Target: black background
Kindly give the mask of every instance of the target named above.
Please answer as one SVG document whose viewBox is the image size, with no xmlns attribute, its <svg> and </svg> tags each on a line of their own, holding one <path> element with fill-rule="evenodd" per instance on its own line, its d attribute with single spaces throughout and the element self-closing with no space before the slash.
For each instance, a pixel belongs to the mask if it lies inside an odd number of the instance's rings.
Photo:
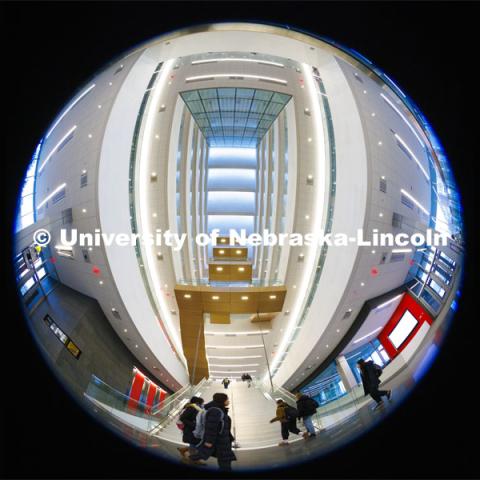
<svg viewBox="0 0 480 480">
<path fill-rule="evenodd" d="M 453 166 L 463 199 L 468 237 L 467 271 L 458 313 L 437 361 L 407 402 L 378 427 L 347 447 L 310 465 L 256 475 L 274 478 L 322 477 L 339 478 L 413 478 L 478 477 L 479 409 L 477 354 L 478 315 L 473 305 L 479 263 L 475 251 L 478 247 L 474 183 L 478 183 L 474 158 L 479 131 L 474 118 L 474 104 L 478 95 L 478 77 L 473 69 L 478 62 L 478 7 L 470 3 L 396 3 L 238 2 L 54 3 L 2 3 L 0 16 L 2 33 L 1 60 L 3 82 L 1 114 L 6 123 L 2 131 L 2 154 L 3 233 L 8 241 L 19 185 L 34 148 L 50 123 L 80 85 L 111 59 L 137 44 L 164 32 L 194 24 L 230 20 L 261 22 L 287 25 L 329 37 L 360 52 L 381 68 L 411 96 L 430 121 L 442 142 Z M 46 366 L 28 331 L 17 303 L 10 262 L 11 247 L 7 241 L 3 247 L 6 284 L 3 291 L 1 341 L 2 363 L 2 472 L 5 477 L 26 478 L 107 478 L 206 477 L 200 472 L 184 471 L 137 450 L 96 424 L 72 402 Z"/>
</svg>

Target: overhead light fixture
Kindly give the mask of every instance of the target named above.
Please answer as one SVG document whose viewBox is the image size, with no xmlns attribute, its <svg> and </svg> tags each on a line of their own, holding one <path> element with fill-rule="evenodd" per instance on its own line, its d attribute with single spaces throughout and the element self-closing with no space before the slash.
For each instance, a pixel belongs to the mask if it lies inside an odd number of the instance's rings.
<svg viewBox="0 0 480 480">
<path fill-rule="evenodd" d="M 245 268 L 243 267 L 239 267 L 238 270 L 240 272 L 244 272 L 245 270 Z"/>
<path fill-rule="evenodd" d="M 223 271 L 223 267 L 216 267 L 216 270 L 219 272 Z"/>
<path fill-rule="evenodd" d="M 223 255 L 224 254 L 224 250 L 220 250 L 219 253 L 219 254 Z"/>
<path fill-rule="evenodd" d="M 76 130 L 77 126 L 78 125 L 74 125 L 59 141 L 50 152 L 45 159 L 38 169 L 38 173 L 40 173 L 44 168 L 47 163 L 69 136 Z"/>
<path fill-rule="evenodd" d="M 405 149 L 414 160 L 417 164 L 428 181 L 430 181 L 430 178 L 420 161 L 404 141 L 399 135 L 395 133 L 394 135 L 397 140 Z"/>
<path fill-rule="evenodd" d="M 236 254 L 240 254 L 243 252 L 240 250 L 236 250 Z"/>
<path fill-rule="evenodd" d="M 271 299 L 275 299 L 278 297 L 275 295 L 270 295 L 269 298 Z"/>
<path fill-rule="evenodd" d="M 285 85 L 289 83 L 282 79 L 275 78 L 271 77 L 260 76 L 254 75 L 249 75 L 241 73 L 229 73 L 227 74 L 216 74 L 204 75 L 188 77 L 184 80 L 187 82 L 191 82 L 199 80 L 208 80 L 218 78 L 244 78 L 255 79 L 264 81 L 268 81 Z"/>
<path fill-rule="evenodd" d="M 57 120 L 48 132 L 45 138 L 48 139 L 48 138 L 61 121 L 74 106 L 86 95 L 95 87 L 95 84 L 92 84 L 77 97 L 72 101 L 72 102 Z"/>
<path fill-rule="evenodd" d="M 403 189 L 400 189 L 401 193 L 411 200 L 415 205 L 419 208 L 427 215 L 430 213 L 417 201 L 413 196 Z"/>
<path fill-rule="evenodd" d="M 377 332 L 382 329 L 383 329 L 383 326 L 381 326 L 376 329 L 368 334 L 352 342 L 355 344 L 358 343 L 363 340 L 369 337 Z"/>
<path fill-rule="evenodd" d="M 191 298 L 191 294 L 184 294 L 184 298 L 189 299 Z"/>
<path fill-rule="evenodd" d="M 394 249 L 393 248 L 392 253 L 407 253 L 412 252 L 412 249 L 410 248 L 405 248 L 401 249 Z"/>
<path fill-rule="evenodd" d="M 245 301 L 248 300 L 249 297 L 247 296 L 243 296 L 242 295 L 241 300 Z"/>
<path fill-rule="evenodd" d="M 212 300 L 219 300 L 219 296 L 214 295 L 213 297 L 212 295 Z"/>
</svg>

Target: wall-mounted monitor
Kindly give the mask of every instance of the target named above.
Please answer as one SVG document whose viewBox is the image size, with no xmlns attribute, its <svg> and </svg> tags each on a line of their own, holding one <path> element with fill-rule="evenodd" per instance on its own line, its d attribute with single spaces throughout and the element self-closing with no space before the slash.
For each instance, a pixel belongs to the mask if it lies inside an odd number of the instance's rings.
<svg viewBox="0 0 480 480">
<path fill-rule="evenodd" d="M 392 331 L 388 336 L 389 339 L 395 348 L 399 349 L 414 329 L 418 323 L 418 320 L 413 316 L 409 310 L 405 310 L 404 314 L 402 316 Z"/>
</svg>

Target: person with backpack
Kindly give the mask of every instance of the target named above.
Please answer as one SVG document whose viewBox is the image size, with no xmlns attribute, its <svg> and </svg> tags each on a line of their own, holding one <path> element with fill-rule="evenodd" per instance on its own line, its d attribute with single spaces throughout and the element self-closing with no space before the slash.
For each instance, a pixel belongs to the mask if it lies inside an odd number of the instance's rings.
<svg viewBox="0 0 480 480">
<path fill-rule="evenodd" d="M 297 410 L 279 398 L 276 403 L 277 403 L 276 416 L 269 422 L 272 423 L 279 420 L 281 426 L 281 430 L 282 440 L 279 444 L 279 446 L 289 445 L 288 444 L 289 433 L 301 434 L 301 431 L 297 428 L 296 421 L 298 414 Z M 304 435 L 304 437 L 309 434 L 306 431 Z"/>
<path fill-rule="evenodd" d="M 300 392 L 296 393 L 297 404 L 298 418 L 302 418 L 305 427 L 308 435 L 304 436 L 305 439 L 316 436 L 315 429 L 313 424 L 312 417 L 316 412 L 319 405 L 316 400 Z"/>
<path fill-rule="evenodd" d="M 197 420 L 197 425 L 193 433 L 195 437 L 200 438 L 200 440 L 196 446 L 196 452 L 192 454 L 187 451 L 186 456 L 191 462 L 196 463 L 200 460 L 206 460 L 211 456 L 216 457 L 219 468 L 223 471 L 231 471 L 231 463 L 237 459 L 232 449 L 232 444 L 234 438 L 231 432 L 231 419 L 228 415 L 228 410 L 229 400 L 227 395 L 223 393 L 214 393 L 212 402 L 205 405 L 205 411 L 198 415 Z"/>
<path fill-rule="evenodd" d="M 200 439 L 195 437 L 193 432 L 194 432 L 196 425 L 196 418 L 203 410 L 204 399 L 195 396 L 190 399 L 190 402 L 186 404 L 179 416 L 177 423 L 177 427 L 182 430 L 182 441 L 190 445 L 187 447 L 179 447 L 178 449 L 181 455 L 185 456 L 186 452 L 195 448 L 195 445 L 199 443 Z"/>
<path fill-rule="evenodd" d="M 391 390 L 379 390 L 380 378 L 383 369 L 372 361 L 365 362 L 365 359 L 360 359 L 356 362 L 359 368 L 365 395 L 369 394 L 376 402 L 375 410 L 383 406 L 382 396 L 386 396 L 389 401 L 392 395 Z"/>
<path fill-rule="evenodd" d="M 223 383 L 225 389 L 228 389 L 229 383 L 230 385 L 230 380 L 228 378 L 224 378 L 222 382 L 222 385 Z"/>
</svg>

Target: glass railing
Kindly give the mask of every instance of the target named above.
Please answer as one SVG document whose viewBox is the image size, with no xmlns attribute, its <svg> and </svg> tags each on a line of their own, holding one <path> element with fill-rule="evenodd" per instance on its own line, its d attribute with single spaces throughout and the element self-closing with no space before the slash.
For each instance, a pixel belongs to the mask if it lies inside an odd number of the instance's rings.
<svg viewBox="0 0 480 480">
<path fill-rule="evenodd" d="M 85 397 L 99 408 L 113 416 L 118 420 L 140 430 L 151 433 L 155 433 L 171 421 L 187 401 L 194 395 L 205 385 L 206 379 L 201 380 L 197 385 L 193 386 L 188 384 L 178 391 L 161 402 L 154 405 L 149 405 L 143 402 L 136 400 L 118 391 L 94 375 L 93 374 L 91 380 L 84 394 Z"/>
</svg>

